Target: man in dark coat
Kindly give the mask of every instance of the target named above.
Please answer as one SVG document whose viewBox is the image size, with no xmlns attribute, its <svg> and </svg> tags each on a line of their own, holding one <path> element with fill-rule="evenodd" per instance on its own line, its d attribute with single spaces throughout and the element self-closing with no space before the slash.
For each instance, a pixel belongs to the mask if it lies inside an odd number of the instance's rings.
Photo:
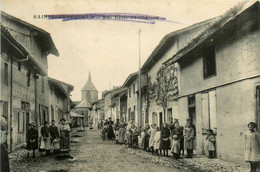
<svg viewBox="0 0 260 172">
<path fill-rule="evenodd" d="M 9 172 L 10 170 L 9 164 L 9 160 L 7 144 L 6 141 L 7 143 L 7 123 L 4 117 L 1 116 L 0 122 L 1 132 L 1 153 L 0 157 L 1 161 L 0 165 L 1 167 L 1 172 Z"/>
<path fill-rule="evenodd" d="M 51 142 L 53 142 L 53 140 L 59 138 L 59 135 L 58 128 L 55 124 L 55 120 L 52 120 L 51 124 L 52 122 L 52 124 L 49 128 L 50 133 L 51 137 Z"/>
<path fill-rule="evenodd" d="M 34 122 L 31 122 L 29 125 L 29 129 L 27 131 L 27 148 L 28 152 L 27 154 L 27 158 L 29 158 L 30 149 L 31 150 L 33 150 L 33 158 L 35 158 L 35 150 L 38 149 L 38 131 L 36 130 Z"/>
</svg>

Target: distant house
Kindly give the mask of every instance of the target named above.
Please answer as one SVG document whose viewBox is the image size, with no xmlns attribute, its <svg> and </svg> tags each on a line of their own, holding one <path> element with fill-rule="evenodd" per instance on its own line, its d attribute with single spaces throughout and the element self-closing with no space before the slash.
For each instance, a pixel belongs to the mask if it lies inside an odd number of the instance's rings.
<svg viewBox="0 0 260 172">
<path fill-rule="evenodd" d="M 159 103 L 158 98 L 159 95 L 151 96 L 151 85 L 155 85 L 156 89 L 160 88 L 160 83 L 157 83 L 157 79 L 162 76 L 158 76 L 160 68 L 162 67 L 163 62 L 171 58 L 177 51 L 183 47 L 195 36 L 206 28 L 213 22 L 218 18 L 213 18 L 190 26 L 170 33 L 164 36 L 157 46 L 145 62 L 141 68 L 141 72 L 147 76 L 147 81 L 148 83 L 143 91 L 145 92 L 142 95 L 142 101 L 145 105 L 145 113 L 146 123 L 155 123 L 159 126 L 161 126 L 163 122 L 168 122 L 169 117 L 179 118 L 180 113 L 178 109 L 178 102 L 172 98 L 171 102 L 167 100 L 167 106 L 165 110 L 165 115 L 164 110 L 161 104 Z M 173 75 L 176 75 L 176 78 L 178 78 L 178 65 L 174 64 L 173 63 L 171 72 L 165 74 L 168 76 L 163 76 L 169 78 Z M 153 90 L 156 92 L 157 90 Z"/>
<path fill-rule="evenodd" d="M 213 129 L 216 134 L 216 148 L 217 156 L 225 159 L 236 160 L 242 160 L 244 155 L 244 134 L 247 130 L 247 124 L 252 121 L 258 123 L 258 130 L 260 127 L 260 57 L 259 59 L 260 50 L 259 1 L 255 2 L 240 3 L 228 11 L 188 43 L 185 47 L 181 49 L 169 60 L 164 63 L 167 65 L 178 63 L 180 67 L 180 86 L 178 99 L 179 113 L 180 111 L 179 119 L 181 123 L 185 122 L 187 117 L 191 117 L 197 129 L 196 144 L 196 151 L 199 153 L 205 153 L 204 148 L 204 143 L 207 129 Z"/>
<path fill-rule="evenodd" d="M 99 122 L 105 118 L 104 109 L 104 99 L 101 99 L 97 101 L 93 103 L 92 102 L 92 106 L 91 115 L 93 119 L 93 125 L 96 126 L 97 126 L 98 122 Z"/>
<path fill-rule="evenodd" d="M 70 94 L 72 90 L 73 92 L 74 87 L 71 85 L 57 80 L 49 77 L 48 79 L 49 85 L 50 94 L 49 95 L 49 106 L 50 108 L 49 115 L 50 113 L 48 121 L 55 120 L 57 124 L 60 120 L 60 119 L 64 118 L 69 121 L 68 116 L 64 115 L 67 114 L 70 112 Z"/>
<path fill-rule="evenodd" d="M 136 72 L 129 75 L 122 86 L 123 88 L 127 88 L 127 114 L 126 119 L 128 122 L 131 118 L 134 121 L 137 126 L 144 126 L 145 120 L 145 113 L 143 107 L 143 101 L 139 102 L 139 77 L 138 72 Z M 143 88 L 146 86 L 147 82 L 147 76 L 143 74 L 141 76 L 141 88 Z M 140 105 L 141 107 L 141 113 L 138 109 Z"/>
<path fill-rule="evenodd" d="M 37 27 L 1 11 L 1 82 L 0 107 L 2 115 L 7 119 L 8 125 L 8 137 L 7 139 L 8 145 L 11 150 L 26 141 L 26 130 L 29 122 L 34 121 L 39 129 L 44 120 L 48 120 L 49 93 L 47 71 L 47 55 L 52 54 L 58 56 L 59 54 L 49 33 Z"/>
</svg>

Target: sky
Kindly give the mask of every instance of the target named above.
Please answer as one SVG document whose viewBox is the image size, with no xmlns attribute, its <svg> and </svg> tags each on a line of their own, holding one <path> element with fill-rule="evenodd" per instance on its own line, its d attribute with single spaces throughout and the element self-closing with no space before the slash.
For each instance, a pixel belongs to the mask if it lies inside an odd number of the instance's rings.
<svg viewBox="0 0 260 172">
<path fill-rule="evenodd" d="M 60 53 L 59 57 L 48 55 L 48 75 L 54 78 L 70 84 L 74 86 L 74 91 L 70 94 L 73 101 L 81 100 L 81 90 L 88 78 L 89 71 L 91 71 L 92 80 L 94 84 L 99 92 L 99 99 L 101 96 L 101 92 L 105 90 L 110 89 L 114 86 L 121 86 L 130 74 L 137 71 L 139 66 L 139 36 L 138 32 L 141 28 L 140 42 L 141 64 L 143 64 L 163 37 L 167 34 L 174 31 L 205 20 L 221 15 L 238 3 L 238 0 L 144 0 L 130 0 L 126 1 L 120 0 L 108 0 L 104 1 L 98 0 L 92 1 L 86 0 L 2 0 L 1 5 L 1 10 L 20 19 L 30 23 L 45 30 L 50 33 L 57 49 Z M 163 17 L 170 21 L 174 21 L 178 23 L 159 21 L 154 24 L 150 24 L 127 22 L 118 21 L 92 20 L 64 21 L 58 20 L 34 19 L 33 15 L 62 14 L 81 14 L 83 13 L 132 13 L 152 15 Z"/>
</svg>

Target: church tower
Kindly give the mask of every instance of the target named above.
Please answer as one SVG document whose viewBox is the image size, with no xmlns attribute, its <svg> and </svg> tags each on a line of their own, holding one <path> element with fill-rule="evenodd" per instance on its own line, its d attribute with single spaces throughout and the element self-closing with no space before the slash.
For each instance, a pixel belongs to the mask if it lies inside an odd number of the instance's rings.
<svg viewBox="0 0 260 172">
<path fill-rule="evenodd" d="M 87 81 L 83 88 L 81 90 L 81 101 L 84 100 L 86 100 L 91 103 L 98 100 L 98 92 L 93 83 L 92 82 L 91 75 L 89 71 L 88 81 L 87 79 Z"/>
</svg>

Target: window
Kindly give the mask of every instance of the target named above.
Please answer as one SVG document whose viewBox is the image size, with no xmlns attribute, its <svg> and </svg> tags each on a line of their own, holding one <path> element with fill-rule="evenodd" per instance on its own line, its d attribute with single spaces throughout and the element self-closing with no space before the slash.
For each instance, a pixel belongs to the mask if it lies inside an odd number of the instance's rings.
<svg viewBox="0 0 260 172">
<path fill-rule="evenodd" d="M 21 62 L 18 62 L 18 70 L 21 71 Z"/>
<path fill-rule="evenodd" d="M 131 96 L 131 86 L 129 89 L 129 99 Z"/>
<path fill-rule="evenodd" d="M 24 131 L 24 112 L 21 113 L 19 112 L 17 113 L 18 121 L 18 132 L 20 133 Z"/>
<path fill-rule="evenodd" d="M 130 121 L 131 115 L 131 108 L 129 108 L 128 111 L 128 121 Z"/>
<path fill-rule="evenodd" d="M 206 79 L 212 76 L 215 76 L 216 74 L 216 66 L 215 53 L 214 46 L 210 46 L 212 47 L 208 47 L 204 49 L 203 54 L 203 67 L 204 79 Z"/>
<path fill-rule="evenodd" d="M 44 92 L 44 77 L 42 77 L 42 92 Z"/>
<path fill-rule="evenodd" d="M 52 105 L 51 106 L 51 115 L 53 121 L 54 119 L 54 109 Z"/>
<path fill-rule="evenodd" d="M 135 84 L 133 84 L 133 94 L 135 94 Z"/>
<path fill-rule="evenodd" d="M 8 117 L 8 102 L 7 101 L 3 101 L 3 112 L 2 116 L 6 118 Z"/>
<path fill-rule="evenodd" d="M 27 86 L 30 87 L 30 80 L 31 74 L 30 70 L 28 70 L 27 77 Z"/>
<path fill-rule="evenodd" d="M 6 85 L 8 85 L 8 63 L 5 63 L 4 70 L 4 78 L 3 83 Z"/>
</svg>

